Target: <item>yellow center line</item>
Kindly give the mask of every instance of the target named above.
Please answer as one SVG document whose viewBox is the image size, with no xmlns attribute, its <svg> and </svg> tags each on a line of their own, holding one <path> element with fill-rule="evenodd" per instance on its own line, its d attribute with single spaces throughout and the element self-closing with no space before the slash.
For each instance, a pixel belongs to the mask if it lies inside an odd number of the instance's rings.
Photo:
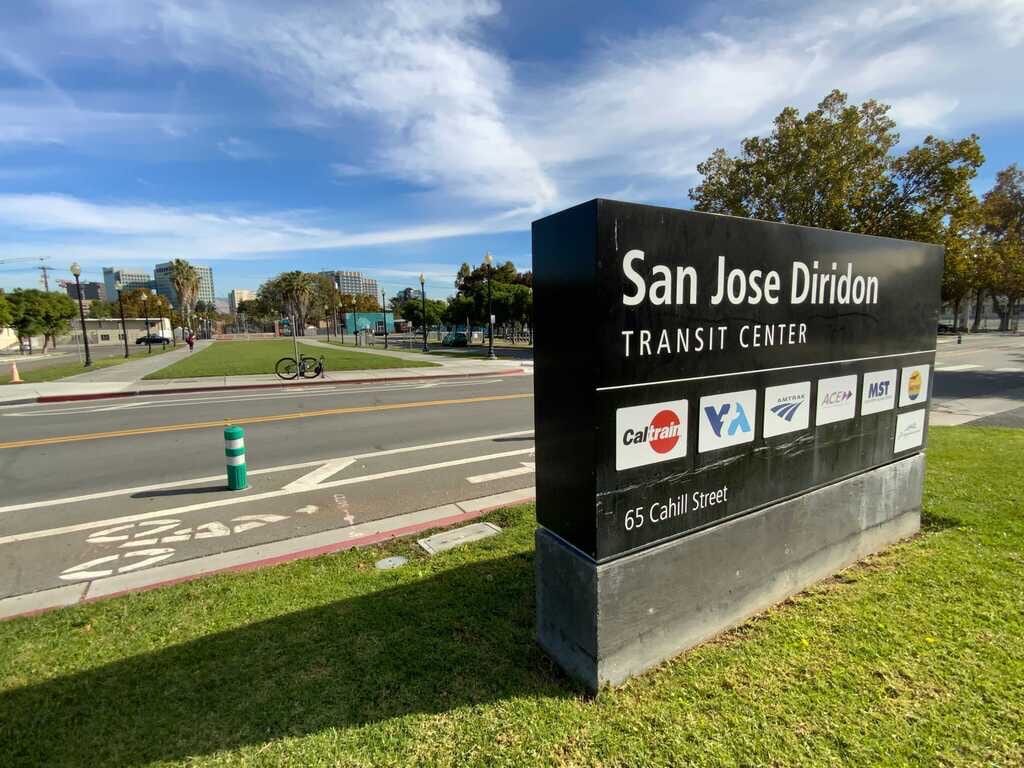
<svg viewBox="0 0 1024 768">
<path fill-rule="evenodd" d="M 470 404 L 527 398 L 533 397 L 532 393 L 485 396 L 444 400 L 422 401 L 336 408 L 285 414 L 207 421 L 100 432 L 57 436 L 0 443 L 0 449 L 7 449 L 58 444 L 91 440 L 210 428 L 228 425 L 242 425 L 292 420 L 334 415 L 375 412 L 415 408 Z"/>
</svg>

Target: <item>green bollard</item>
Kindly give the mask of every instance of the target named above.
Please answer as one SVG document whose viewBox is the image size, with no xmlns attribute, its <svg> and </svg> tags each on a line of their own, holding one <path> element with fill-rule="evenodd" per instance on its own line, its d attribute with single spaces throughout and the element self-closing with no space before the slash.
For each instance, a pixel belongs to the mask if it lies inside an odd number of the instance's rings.
<svg viewBox="0 0 1024 768">
<path fill-rule="evenodd" d="M 228 489 L 235 491 L 247 489 L 247 479 L 244 437 L 244 429 L 238 426 L 228 426 L 224 431 L 227 471 Z"/>
</svg>

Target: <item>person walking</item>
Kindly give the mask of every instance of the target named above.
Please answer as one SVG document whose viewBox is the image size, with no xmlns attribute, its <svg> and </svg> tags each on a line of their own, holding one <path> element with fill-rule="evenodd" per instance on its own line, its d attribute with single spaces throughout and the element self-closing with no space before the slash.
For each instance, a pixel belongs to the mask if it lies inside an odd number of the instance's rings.
<svg viewBox="0 0 1024 768">
<path fill-rule="evenodd" d="M 190 329 L 186 339 L 190 354 L 194 348 L 195 338 L 194 334 Z"/>
</svg>

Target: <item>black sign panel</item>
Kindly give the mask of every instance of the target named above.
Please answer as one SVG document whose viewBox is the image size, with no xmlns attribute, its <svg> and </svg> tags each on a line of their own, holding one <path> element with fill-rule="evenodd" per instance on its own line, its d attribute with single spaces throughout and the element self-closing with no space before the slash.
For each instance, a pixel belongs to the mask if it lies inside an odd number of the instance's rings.
<svg viewBox="0 0 1024 768">
<path fill-rule="evenodd" d="M 539 522 L 593 559 L 601 561 L 695 531 L 924 449 L 943 257 L 938 246 L 597 199 L 533 223 L 536 342 L 535 395 Z"/>
</svg>

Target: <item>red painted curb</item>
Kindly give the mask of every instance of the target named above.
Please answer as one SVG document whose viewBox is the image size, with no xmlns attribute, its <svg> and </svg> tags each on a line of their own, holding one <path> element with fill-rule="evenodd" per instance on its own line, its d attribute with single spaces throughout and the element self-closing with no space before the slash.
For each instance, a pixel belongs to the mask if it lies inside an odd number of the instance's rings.
<svg viewBox="0 0 1024 768">
<path fill-rule="evenodd" d="M 98 393 L 38 396 L 34 401 L 38 403 L 50 403 L 147 396 L 222 391 L 234 391 L 260 389 L 283 389 L 314 386 L 377 383 L 462 378 L 489 377 L 501 375 L 519 375 L 524 373 L 523 367 L 498 371 L 455 374 L 444 374 L 429 376 L 395 376 L 397 377 L 338 380 L 319 380 L 289 384 L 275 383 L 236 385 L 187 387 L 156 390 L 140 390 Z"/>
</svg>

